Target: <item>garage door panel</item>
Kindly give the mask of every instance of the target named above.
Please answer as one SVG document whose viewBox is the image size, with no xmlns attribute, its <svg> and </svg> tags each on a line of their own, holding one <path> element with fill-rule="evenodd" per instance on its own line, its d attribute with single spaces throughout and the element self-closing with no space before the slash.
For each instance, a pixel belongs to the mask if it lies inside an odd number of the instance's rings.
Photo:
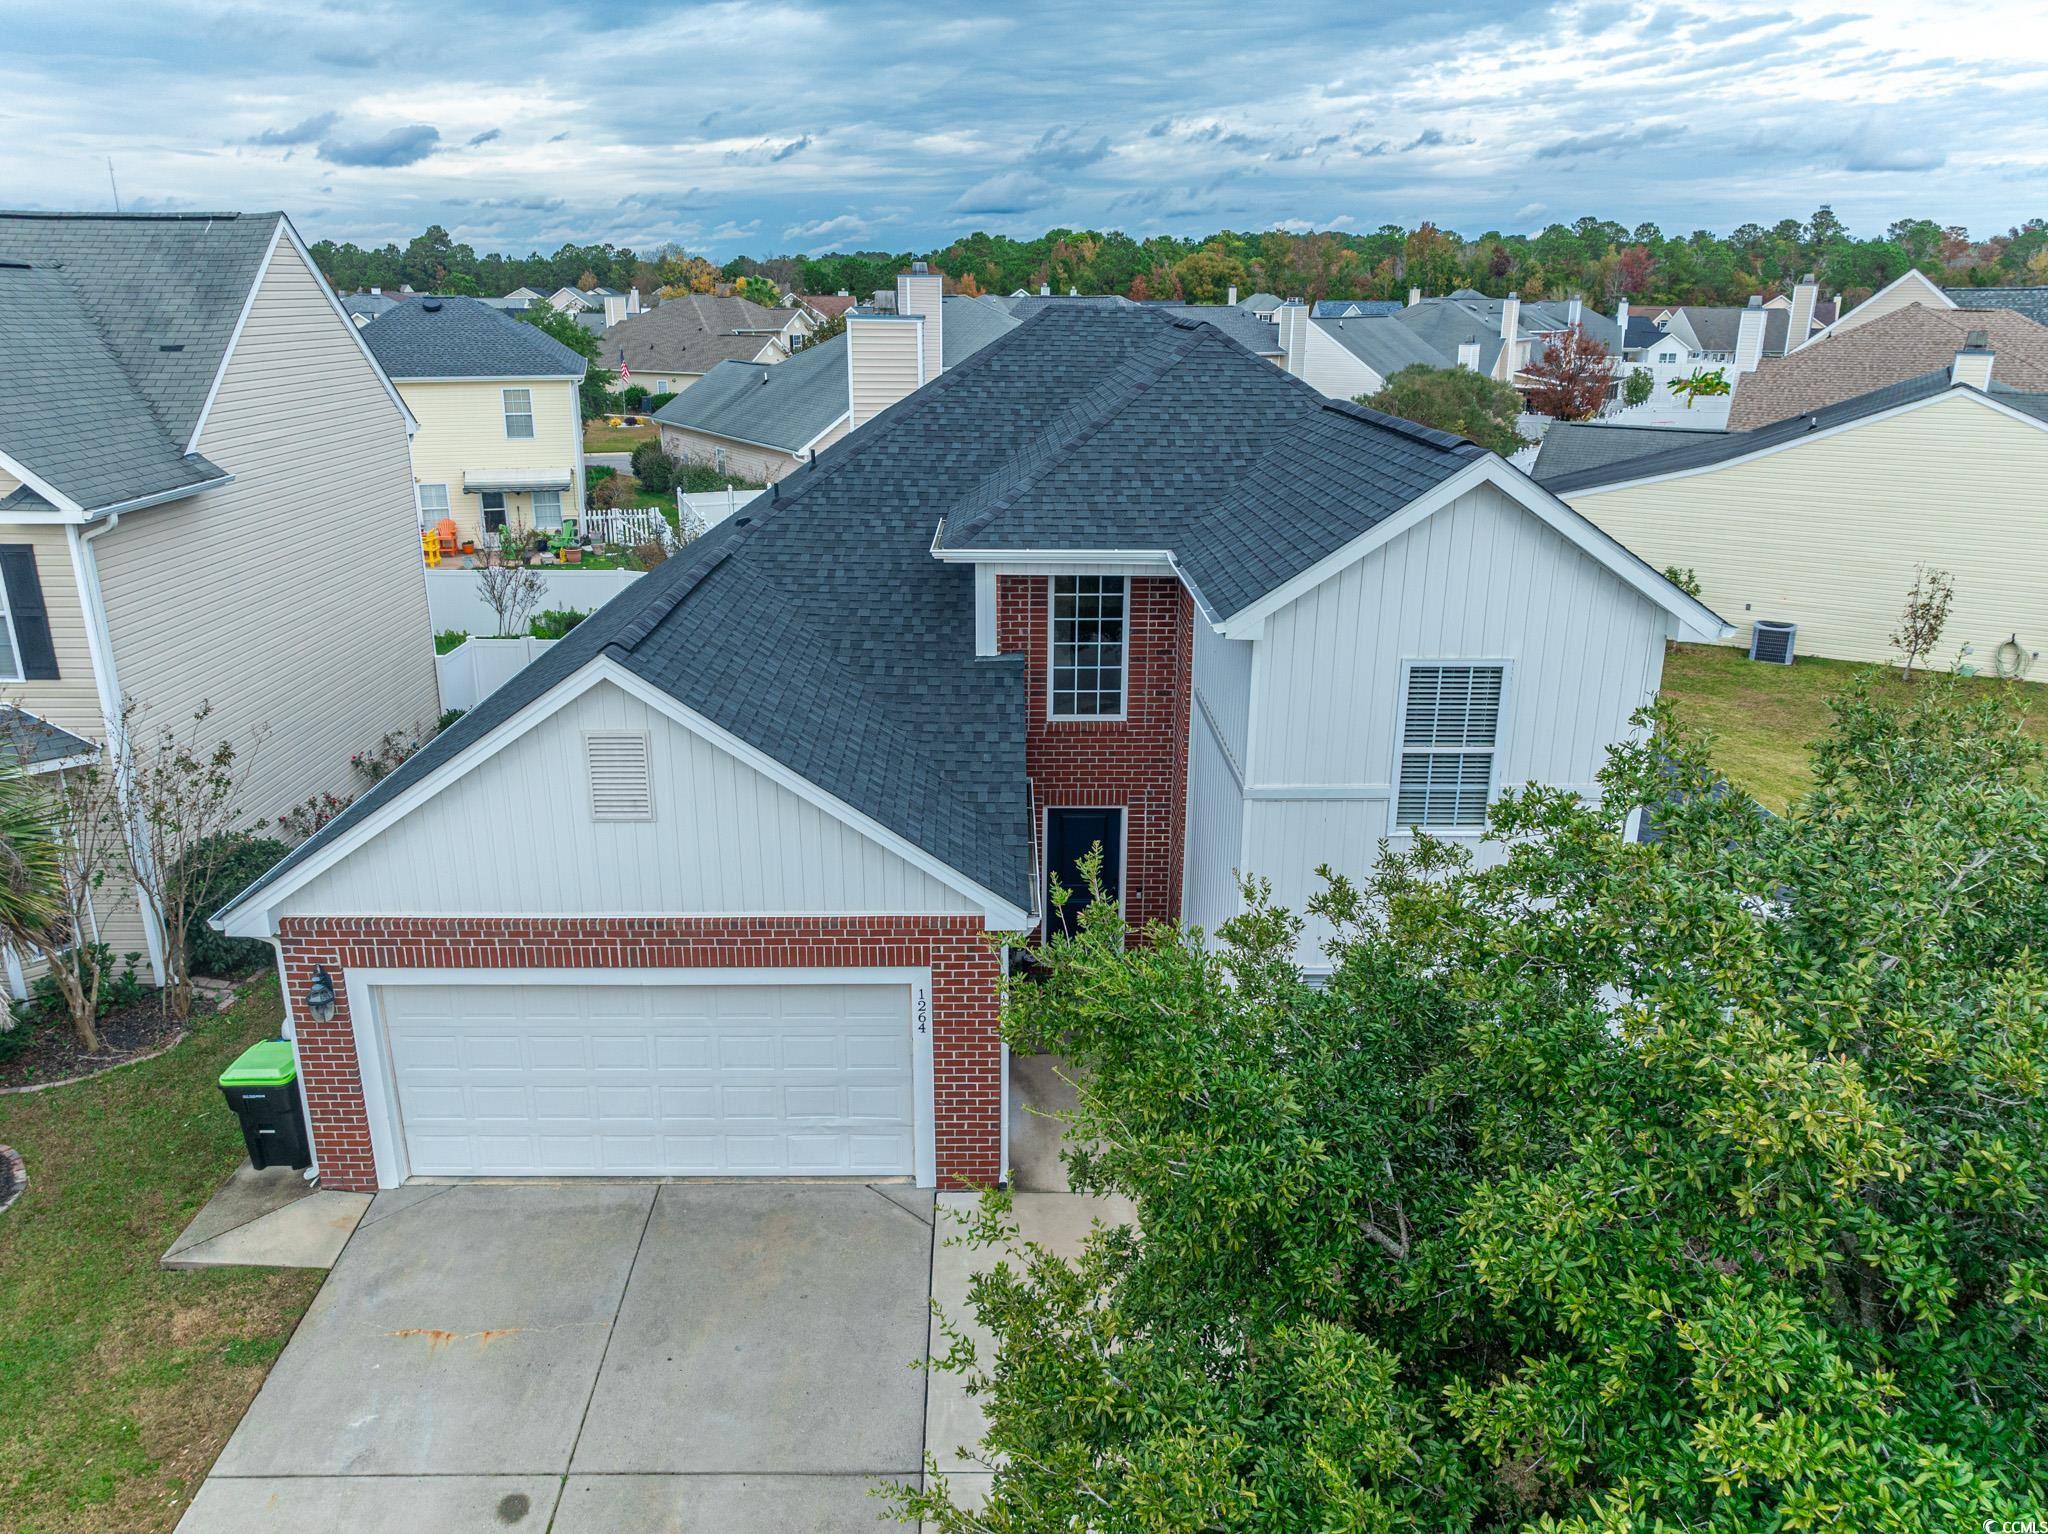
<svg viewBox="0 0 2048 1534">
<path fill-rule="evenodd" d="M 784 986 L 391 986 L 379 991 L 402 1133 L 415 1175 L 899 1175 L 914 1171 L 916 1113 L 907 988 L 900 985 L 825 984 Z"/>
</svg>

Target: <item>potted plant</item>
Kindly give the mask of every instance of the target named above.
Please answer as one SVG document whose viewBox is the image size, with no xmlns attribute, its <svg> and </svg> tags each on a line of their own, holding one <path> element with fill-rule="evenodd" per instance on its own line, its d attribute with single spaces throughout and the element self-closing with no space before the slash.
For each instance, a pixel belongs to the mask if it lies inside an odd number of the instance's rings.
<svg viewBox="0 0 2048 1534">
<path fill-rule="evenodd" d="M 579 546 L 569 546 L 561 551 L 561 559 L 571 565 L 576 565 L 581 563 L 583 551 Z"/>
</svg>

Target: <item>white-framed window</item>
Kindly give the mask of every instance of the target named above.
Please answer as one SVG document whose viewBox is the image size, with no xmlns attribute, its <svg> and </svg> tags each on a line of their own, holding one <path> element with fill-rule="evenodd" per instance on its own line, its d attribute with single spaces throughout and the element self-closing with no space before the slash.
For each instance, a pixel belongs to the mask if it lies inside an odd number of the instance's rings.
<svg viewBox="0 0 2048 1534">
<path fill-rule="evenodd" d="M 505 493 L 497 491 L 483 491 L 479 496 L 482 513 L 482 528 L 486 537 L 494 535 L 507 525 L 507 505 Z"/>
<path fill-rule="evenodd" d="M 1467 832 L 1483 829 L 1494 786 L 1507 667 L 1502 662 L 1412 662 L 1407 666 L 1399 743 L 1395 821 L 1398 827 Z"/>
<path fill-rule="evenodd" d="M 421 529 L 431 528 L 439 521 L 450 516 L 451 509 L 449 488 L 447 484 L 423 484 L 416 484 L 416 499 Z"/>
<path fill-rule="evenodd" d="M 533 525 L 536 530 L 553 532 L 560 529 L 564 523 L 563 494 L 560 490 L 535 490 L 532 495 L 532 507 Z"/>
<path fill-rule="evenodd" d="M 714 451 L 714 467 L 716 472 L 722 474 L 727 472 L 728 464 L 728 457 L 727 450 L 721 446 L 715 446 Z"/>
<path fill-rule="evenodd" d="M 14 618 L 4 581 L 0 581 L 0 682 L 17 682 L 25 680 L 25 672 L 21 659 L 20 647 L 15 637 Z"/>
<path fill-rule="evenodd" d="M 507 439 L 530 440 L 536 436 L 531 390 L 527 388 L 506 388 L 501 391 Z"/>
<path fill-rule="evenodd" d="M 1048 714 L 1054 719 L 1119 719 L 1125 715 L 1128 581 L 1122 576 L 1078 575 L 1052 577 L 1050 582 Z"/>
</svg>

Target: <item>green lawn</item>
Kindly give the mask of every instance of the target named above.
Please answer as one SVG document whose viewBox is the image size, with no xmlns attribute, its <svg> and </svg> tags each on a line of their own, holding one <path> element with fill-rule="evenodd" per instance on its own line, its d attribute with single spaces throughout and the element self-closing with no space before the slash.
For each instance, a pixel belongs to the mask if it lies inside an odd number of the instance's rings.
<svg viewBox="0 0 2048 1534">
<path fill-rule="evenodd" d="M 585 423 L 585 449 L 586 453 L 607 452 L 619 452 L 630 453 L 642 442 L 653 440 L 658 436 L 658 428 L 650 424 L 635 426 L 612 426 L 604 418 Z"/>
<path fill-rule="evenodd" d="M 1771 809 L 1782 809 L 1811 783 L 1806 751 L 1829 723 L 1824 700 L 1869 667 L 1865 664 L 1804 657 L 1787 667 L 1751 663 L 1740 649 L 1711 645 L 1677 645 L 1665 656 L 1663 695 L 1678 702 L 1683 717 L 1713 734 L 1711 756 L 1717 768 Z M 2032 702 L 2027 727 L 2038 738 L 2048 742 L 2048 703 Z M 1980 678 L 1970 686 L 2021 685 L 2032 701 L 2041 695 L 2031 684 L 2004 684 Z M 1905 689 L 1894 668 L 1889 684 Z"/>
<path fill-rule="evenodd" d="M 171 1530 L 325 1276 L 316 1271 L 240 1269 L 167 1273 L 155 1261 L 243 1157 L 239 1131 L 214 1082 L 220 1071 L 248 1043 L 275 1033 L 281 1017 L 276 982 L 259 981 L 232 1012 L 199 1017 L 186 1040 L 166 1055 L 72 1086 L 26 1096 L 0 1096 L 0 1140 L 22 1152 L 30 1188 L 0 1220 L 0 1524 L 13 1534 L 136 1534 Z"/>
</svg>

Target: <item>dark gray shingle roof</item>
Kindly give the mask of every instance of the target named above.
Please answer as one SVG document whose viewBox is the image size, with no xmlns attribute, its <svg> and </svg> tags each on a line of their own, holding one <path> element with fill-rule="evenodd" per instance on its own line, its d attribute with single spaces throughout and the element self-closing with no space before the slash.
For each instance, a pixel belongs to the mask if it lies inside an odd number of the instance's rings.
<svg viewBox="0 0 2048 1534">
<path fill-rule="evenodd" d="M 218 481 L 224 473 L 204 458 L 184 455 L 282 215 L 85 215 L 0 212 L 0 445 L 87 510 Z"/>
<path fill-rule="evenodd" d="M 1950 299 L 1964 309 L 2007 309 L 2016 311 L 2041 324 L 2048 325 L 2048 286 L 2024 287 L 1948 288 L 1943 290 Z"/>
<path fill-rule="evenodd" d="M 1233 613 L 1483 454 L 1472 443 L 1329 401 L 1207 326 L 1172 320 L 1141 307 L 1054 306 L 883 413 L 623 593 L 424 748 L 251 889 L 260 888 L 602 654 L 1005 899 L 1029 910 L 1034 900 L 1022 656 L 975 657 L 973 571 L 932 557 L 934 526 L 972 530 L 976 547 L 1000 548 L 1011 538 L 1173 548 L 1214 610 Z"/>
<path fill-rule="evenodd" d="M 97 743 L 57 727 L 41 717 L 12 704 L 0 704 L 0 761 L 31 772 L 58 763 L 97 756 L 99 750 Z"/>
<path fill-rule="evenodd" d="M 362 339 L 392 379 L 493 378 L 582 378 L 586 365 L 583 358 L 542 330 L 501 310 L 467 297 L 411 297 L 362 328 Z"/>
<path fill-rule="evenodd" d="M 1547 485 L 1557 478 L 1720 439 L 1726 432 L 1592 423 L 1555 422 L 1545 431 L 1539 451 L 1530 471 L 1532 477 Z"/>
<path fill-rule="evenodd" d="M 1408 366 L 1421 365 L 1439 369 L 1456 365 L 1456 354 L 1446 356 L 1391 314 L 1369 317 L 1313 318 L 1309 322 L 1383 377 L 1388 379 Z"/>
<path fill-rule="evenodd" d="M 683 429 L 796 452 L 848 414 L 849 402 L 844 334 L 800 351 L 786 361 L 775 364 L 729 361 L 720 363 L 654 414 L 654 420 Z"/>
<path fill-rule="evenodd" d="M 1281 353 L 1277 323 L 1260 318 L 1244 305 L 1229 306 L 1162 303 L 1153 306 L 1176 318 L 1208 322 L 1249 350 L 1262 355 L 1277 355 Z"/>
</svg>

